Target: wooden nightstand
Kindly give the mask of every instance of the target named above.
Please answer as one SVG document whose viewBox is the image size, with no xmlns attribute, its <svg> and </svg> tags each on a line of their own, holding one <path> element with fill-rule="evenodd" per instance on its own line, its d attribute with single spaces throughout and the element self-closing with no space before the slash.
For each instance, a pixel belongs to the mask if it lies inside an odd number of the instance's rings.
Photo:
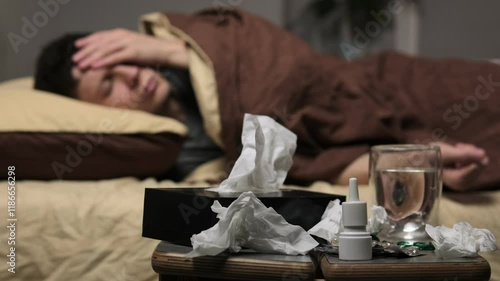
<svg viewBox="0 0 500 281">
<path fill-rule="evenodd" d="M 287 281 L 318 280 L 314 278 L 322 278 L 327 281 L 362 280 L 381 280 L 430 281 L 488 281 L 492 272 L 489 264 L 483 257 L 448 259 L 438 259 L 432 251 L 426 251 L 424 256 L 409 258 L 376 257 L 368 261 L 343 261 L 332 255 L 322 255 L 317 263 L 315 258 L 310 256 L 294 256 L 261 254 L 246 250 L 235 254 L 223 254 L 216 256 L 207 256 L 196 258 L 187 258 L 186 254 L 191 251 L 190 247 L 182 246 L 161 242 L 154 251 L 152 258 L 152 267 L 159 275 L 160 281 L 175 280 L 252 280 Z"/>
<path fill-rule="evenodd" d="M 295 256 L 264 254 L 260 254 L 248 251 L 244 251 L 234 254 L 229 255 L 209 256 L 194 258 L 188 258 L 185 256 L 191 249 L 190 247 L 182 246 L 161 242 L 154 251 L 152 258 L 152 268 L 160 275 L 160 281 L 173 280 L 198 280 L 202 279 L 227 280 L 264 280 L 275 281 L 310 280 L 314 280 L 316 275 L 316 266 L 313 260 L 308 256 Z"/>
<path fill-rule="evenodd" d="M 405 258 L 375 257 L 371 260 L 367 261 L 343 261 L 332 255 L 325 255 L 320 259 L 320 264 L 325 280 L 333 280 L 337 281 L 352 280 L 378 280 L 382 281 L 389 280 L 422 281 L 486 281 L 490 279 L 491 269 L 489 264 L 483 257 L 467 258 L 441 259 L 436 257 L 433 251 L 426 251 L 424 256 Z"/>
</svg>

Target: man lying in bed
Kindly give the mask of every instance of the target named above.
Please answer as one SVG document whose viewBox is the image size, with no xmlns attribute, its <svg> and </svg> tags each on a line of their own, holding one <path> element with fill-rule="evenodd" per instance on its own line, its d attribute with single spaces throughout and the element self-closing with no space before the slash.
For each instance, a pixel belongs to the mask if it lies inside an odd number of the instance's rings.
<svg viewBox="0 0 500 281">
<path fill-rule="evenodd" d="M 422 124 L 422 120 L 411 114 L 411 107 L 407 107 L 408 112 L 385 111 L 388 100 L 373 102 L 374 97 L 363 91 L 366 87 L 395 98 L 403 91 L 394 83 L 375 81 L 373 77 L 380 77 L 381 59 L 371 59 L 351 63 L 316 53 L 298 39 L 261 19 L 238 11 L 229 11 L 223 28 L 219 23 L 218 14 L 209 11 L 193 16 L 171 15 L 169 19 L 205 49 L 214 65 L 219 98 L 223 138 L 228 158 L 234 160 L 237 137 L 228 142 L 228 135 L 241 133 L 242 111 L 258 114 L 272 115 L 299 136 L 297 154 L 288 178 L 295 182 L 306 182 L 316 180 L 344 183 L 348 177 L 356 176 L 366 183 L 368 175 L 368 150 L 371 144 L 413 142 L 436 134 L 434 128 L 440 128 L 441 123 Z M 222 151 L 205 131 L 188 71 L 190 64 L 188 52 L 193 45 L 181 39 L 164 39 L 119 29 L 88 34 L 68 35 L 53 42 L 44 49 L 38 61 L 35 88 L 64 95 L 97 104 L 141 110 L 178 119 L 189 127 L 190 134 L 176 166 L 175 176 L 180 179 L 201 164 L 222 155 Z M 487 151 L 469 142 L 475 139 L 450 134 L 454 140 L 447 143 L 435 138 L 427 138 L 440 146 L 445 167 L 443 176 L 445 185 L 457 191 L 486 188 L 500 185 L 499 177 L 491 176 L 484 182 L 478 181 L 484 170 L 490 168 L 490 146 Z M 266 42 L 278 48 L 257 45 L 248 47 L 261 52 L 254 59 L 245 46 L 231 46 L 239 35 L 232 30 L 238 31 L 248 38 L 247 45 L 256 40 L 265 45 L 267 38 L 277 38 L 276 42 Z M 491 67 L 485 72 L 477 71 L 477 64 L 471 65 L 471 69 L 452 74 L 459 80 L 474 78 L 491 73 Z M 294 57 L 299 76 L 287 69 L 286 80 L 281 79 L 279 66 Z M 388 69 L 387 76 L 404 75 L 399 68 L 386 66 L 391 60 L 386 57 L 383 63 Z M 421 65 L 441 67 L 439 62 L 424 61 L 409 67 L 417 74 Z M 235 90 L 253 84 L 263 86 L 249 95 Z M 321 95 L 334 100 L 340 105 L 325 108 L 324 100 L 310 98 Z M 260 75 L 273 76 L 273 68 L 266 68 L 268 60 L 258 60 L 266 57 L 275 64 L 276 76 L 272 81 Z M 230 89 L 234 96 L 240 96 L 237 106 L 226 101 Z M 283 119 L 275 108 L 282 108 L 292 117 Z M 231 119 L 225 111 L 235 111 L 231 108 L 241 109 Z M 283 91 L 282 85 L 290 85 L 295 90 Z M 475 90 L 464 88 L 463 98 Z M 446 88 L 438 90 L 446 97 L 450 89 Z M 456 99 L 451 98 L 445 108 L 452 106 Z M 443 105 L 440 103 L 430 110 L 441 110 Z M 399 62 L 410 58 L 396 55 Z M 314 116 L 303 113 L 314 108 Z M 460 67 L 467 70 L 468 64 L 462 61 Z M 351 127 L 348 134 L 343 133 L 344 127 Z M 355 102 L 360 94 L 364 103 Z M 270 96 L 282 101 L 265 100 Z M 365 115 L 366 119 L 356 119 L 358 115 Z M 423 106 L 434 107 L 433 101 Z M 346 101 L 352 101 L 353 106 L 347 106 Z M 244 102 L 251 95 L 254 100 Z M 279 102 L 284 102 L 284 107 L 278 106 Z M 445 72 L 443 79 L 450 79 Z M 233 85 L 237 79 L 240 85 Z M 262 72 L 254 63 L 262 67 Z"/>
</svg>

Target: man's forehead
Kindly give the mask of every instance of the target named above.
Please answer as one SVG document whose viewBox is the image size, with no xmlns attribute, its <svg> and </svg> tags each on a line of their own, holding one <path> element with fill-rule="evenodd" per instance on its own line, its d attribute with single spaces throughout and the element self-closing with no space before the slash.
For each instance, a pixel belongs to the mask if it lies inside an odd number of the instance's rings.
<svg viewBox="0 0 500 281">
<path fill-rule="evenodd" d="M 71 71 L 72 75 L 76 82 L 76 94 L 77 98 L 87 100 L 92 98 L 98 91 L 99 77 L 106 71 L 102 70 L 96 70 L 90 69 L 82 70 L 75 66 Z"/>
<path fill-rule="evenodd" d="M 72 71 L 72 76 L 75 80 L 79 81 L 85 78 L 89 77 L 94 78 L 99 77 L 99 76 L 104 74 L 110 70 L 108 69 L 94 69 L 88 68 L 84 70 L 82 70 L 78 67 L 74 66 L 71 71 Z"/>
</svg>

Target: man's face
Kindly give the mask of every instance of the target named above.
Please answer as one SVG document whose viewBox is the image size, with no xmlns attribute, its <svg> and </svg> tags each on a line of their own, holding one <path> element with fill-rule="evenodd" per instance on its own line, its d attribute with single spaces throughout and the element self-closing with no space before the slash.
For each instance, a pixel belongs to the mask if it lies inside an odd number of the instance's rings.
<svg viewBox="0 0 500 281">
<path fill-rule="evenodd" d="M 164 110 L 167 100 L 170 87 L 169 83 L 161 75 L 149 68 L 131 65 L 118 65 L 108 68 L 80 70 L 76 66 L 72 70 L 73 77 L 77 80 L 76 94 L 76 98 L 87 102 L 119 108 L 123 108 L 140 110 L 156 114 Z"/>
</svg>

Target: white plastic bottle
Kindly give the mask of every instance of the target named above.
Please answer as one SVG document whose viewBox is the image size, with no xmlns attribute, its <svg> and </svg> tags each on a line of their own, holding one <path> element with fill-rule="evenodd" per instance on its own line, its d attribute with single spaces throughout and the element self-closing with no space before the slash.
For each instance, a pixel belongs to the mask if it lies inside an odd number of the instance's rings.
<svg viewBox="0 0 500 281">
<path fill-rule="evenodd" d="M 339 236 L 339 259 L 344 260 L 368 260 L 372 259 L 372 239 L 370 235 L 366 230 L 367 220 L 367 203 L 359 200 L 359 196 L 357 178 L 350 178 L 349 183 L 349 200 L 343 203 L 342 204 L 342 217 L 344 229 Z"/>
</svg>

